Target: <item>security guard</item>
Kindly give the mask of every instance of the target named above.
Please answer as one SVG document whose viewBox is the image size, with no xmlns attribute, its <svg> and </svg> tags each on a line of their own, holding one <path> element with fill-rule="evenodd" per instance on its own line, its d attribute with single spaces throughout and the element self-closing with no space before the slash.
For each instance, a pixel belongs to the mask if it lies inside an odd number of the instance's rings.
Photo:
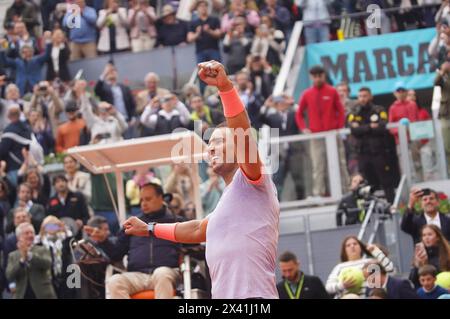
<svg viewBox="0 0 450 319">
<path fill-rule="evenodd" d="M 350 112 L 347 118 L 347 124 L 351 129 L 351 133 L 355 140 L 355 150 L 357 154 L 359 170 L 374 189 L 380 189 L 380 186 L 384 191 L 387 199 L 391 204 L 394 199 L 394 189 L 399 180 L 398 160 L 396 155 L 395 142 L 393 137 L 386 128 L 388 117 L 387 113 L 382 106 L 372 104 L 372 95 L 370 89 L 366 87 L 361 87 L 358 93 L 358 101 L 354 111 Z"/>
</svg>

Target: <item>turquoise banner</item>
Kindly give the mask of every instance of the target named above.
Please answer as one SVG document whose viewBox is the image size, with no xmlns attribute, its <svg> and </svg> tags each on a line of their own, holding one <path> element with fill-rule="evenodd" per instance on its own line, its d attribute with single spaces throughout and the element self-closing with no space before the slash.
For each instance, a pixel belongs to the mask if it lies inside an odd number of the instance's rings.
<svg viewBox="0 0 450 319">
<path fill-rule="evenodd" d="M 334 85 L 342 81 L 346 81 L 350 84 L 352 95 L 356 95 L 359 88 L 363 86 L 368 86 L 374 94 L 392 93 L 396 84 L 401 81 L 407 89 L 420 89 L 432 87 L 436 69 L 436 62 L 428 55 L 428 46 L 436 34 L 436 28 L 425 29 L 394 33 L 383 35 L 364 37 L 341 41 L 337 41 L 308 45 L 306 51 L 307 68 L 301 71 L 306 72 L 311 66 L 319 64 L 324 66 Z"/>
</svg>

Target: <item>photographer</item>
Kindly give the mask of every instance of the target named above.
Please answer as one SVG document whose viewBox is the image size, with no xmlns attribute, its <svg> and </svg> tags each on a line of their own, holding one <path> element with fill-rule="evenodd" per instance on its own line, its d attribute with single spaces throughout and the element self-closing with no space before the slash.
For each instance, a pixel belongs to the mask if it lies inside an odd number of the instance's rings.
<svg viewBox="0 0 450 319">
<path fill-rule="evenodd" d="M 365 201 L 363 192 L 364 186 L 367 186 L 366 182 L 361 174 L 356 174 L 351 178 L 350 192 L 343 197 L 340 202 L 336 214 L 336 222 L 337 226 L 350 225 L 361 223 L 364 219 L 365 215 L 365 210 L 364 205 Z M 345 223 L 343 223 L 343 218 L 345 215 Z"/>
<path fill-rule="evenodd" d="M 355 151 L 357 155 L 358 166 L 361 173 L 368 181 L 370 185 L 377 189 L 381 186 L 385 193 L 386 199 L 392 204 L 395 195 L 394 188 L 397 183 L 399 178 L 398 165 L 398 161 L 395 155 L 395 144 L 392 136 L 386 128 L 388 117 L 386 112 L 383 107 L 373 104 L 371 90 L 366 87 L 359 88 L 357 104 L 354 109 L 347 115 L 347 125 L 351 128 L 351 133 L 355 140 Z"/>
<path fill-rule="evenodd" d="M 450 218 L 439 212 L 439 199 L 436 191 L 426 188 L 424 189 L 412 188 L 410 192 L 408 207 L 402 218 L 401 225 L 402 231 L 411 235 L 415 244 L 421 241 L 421 231 L 424 226 L 430 224 L 434 224 L 440 229 L 447 240 L 450 240 Z M 423 213 L 418 214 L 415 208 L 415 205 L 419 200 Z"/>
<path fill-rule="evenodd" d="M 80 81 L 79 85 L 76 86 L 76 95 L 81 97 L 81 106 L 80 110 L 88 128 L 91 132 L 91 137 L 90 144 L 96 144 L 100 143 L 104 144 L 118 141 L 123 139 L 122 134 L 127 130 L 128 126 L 124 117 L 119 111 L 118 113 L 114 106 L 106 102 L 100 102 L 98 105 L 98 115 L 94 114 L 91 103 L 85 93 L 86 83 L 85 81 Z"/>
</svg>

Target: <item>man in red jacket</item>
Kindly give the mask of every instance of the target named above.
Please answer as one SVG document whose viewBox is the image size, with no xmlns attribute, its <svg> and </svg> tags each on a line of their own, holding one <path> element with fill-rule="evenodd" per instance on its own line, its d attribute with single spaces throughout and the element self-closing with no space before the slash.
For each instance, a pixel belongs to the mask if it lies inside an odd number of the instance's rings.
<svg viewBox="0 0 450 319">
<path fill-rule="evenodd" d="M 315 66 L 310 69 L 310 74 L 313 86 L 305 91 L 301 97 L 296 115 L 296 121 L 299 128 L 305 134 L 334 130 L 344 127 L 345 119 L 345 111 L 337 92 L 332 86 L 326 83 L 326 79 L 325 70 L 320 66 Z M 311 157 L 313 169 L 313 196 L 324 196 L 326 193 L 325 171 L 326 173 L 326 149 L 324 139 L 313 139 L 310 144 L 311 148 Z M 308 120 L 308 126 L 305 122 L 305 110 Z"/>
</svg>

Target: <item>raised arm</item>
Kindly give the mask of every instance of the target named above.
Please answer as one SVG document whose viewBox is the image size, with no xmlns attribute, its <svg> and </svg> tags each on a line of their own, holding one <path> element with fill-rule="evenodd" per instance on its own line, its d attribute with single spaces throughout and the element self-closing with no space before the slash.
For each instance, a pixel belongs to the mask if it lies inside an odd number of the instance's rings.
<svg viewBox="0 0 450 319">
<path fill-rule="evenodd" d="M 208 220 L 209 219 L 186 221 L 188 222 L 176 223 L 160 224 L 156 223 L 151 226 L 152 230 L 149 230 L 149 225 L 136 217 L 132 217 L 125 221 L 123 225 L 125 234 L 129 235 L 145 237 L 152 235 L 158 238 L 181 243 L 201 243 L 206 241 L 206 232 Z"/>
<path fill-rule="evenodd" d="M 224 66 L 218 62 L 214 61 L 199 63 L 199 78 L 208 85 L 215 86 L 219 89 L 219 94 L 223 104 L 224 114 L 226 118 L 227 126 L 233 130 L 235 143 L 235 152 L 239 165 L 247 177 L 253 181 L 259 180 L 262 174 L 262 163 L 259 157 L 256 143 L 251 134 L 251 125 L 245 107 L 232 83 L 226 74 Z M 241 139 L 237 134 L 243 132 L 244 142 L 237 143 Z"/>
</svg>

